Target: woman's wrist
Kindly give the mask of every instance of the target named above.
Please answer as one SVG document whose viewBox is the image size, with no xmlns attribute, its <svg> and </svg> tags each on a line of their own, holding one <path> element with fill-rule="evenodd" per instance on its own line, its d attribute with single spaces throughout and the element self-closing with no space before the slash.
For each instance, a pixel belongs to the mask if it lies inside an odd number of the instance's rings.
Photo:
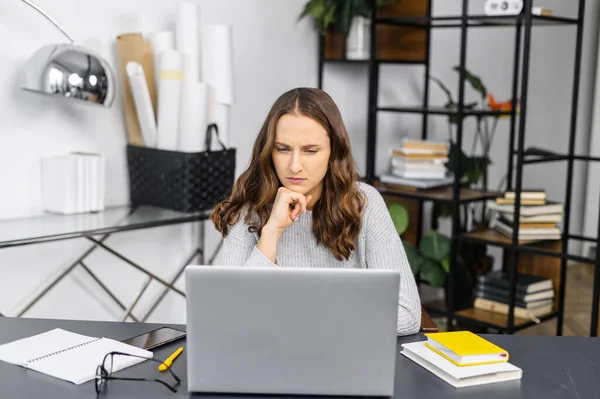
<svg viewBox="0 0 600 399">
<path fill-rule="evenodd" d="M 276 263 L 276 258 L 278 242 L 284 229 L 279 229 L 275 227 L 271 226 L 267 223 L 261 231 L 261 235 L 257 245 L 258 250 L 269 259 L 272 263 Z"/>
</svg>

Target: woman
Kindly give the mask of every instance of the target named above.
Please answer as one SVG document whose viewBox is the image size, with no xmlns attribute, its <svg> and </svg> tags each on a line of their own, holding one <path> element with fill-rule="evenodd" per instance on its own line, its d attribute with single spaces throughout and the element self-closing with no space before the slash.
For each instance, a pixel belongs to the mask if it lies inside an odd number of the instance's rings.
<svg viewBox="0 0 600 399">
<path fill-rule="evenodd" d="M 255 141 L 249 167 L 237 180 L 230 196 L 216 207 L 210 218 L 225 238 L 223 250 L 224 265 L 276 266 L 291 267 L 327 267 L 397 269 L 401 272 L 398 311 L 398 335 L 416 334 L 420 327 L 421 305 L 416 285 L 403 247 L 382 197 L 373 187 L 358 181 L 347 133 L 339 111 L 332 99 L 322 90 L 307 88 L 298 88 L 285 93 L 274 103 Z"/>
</svg>

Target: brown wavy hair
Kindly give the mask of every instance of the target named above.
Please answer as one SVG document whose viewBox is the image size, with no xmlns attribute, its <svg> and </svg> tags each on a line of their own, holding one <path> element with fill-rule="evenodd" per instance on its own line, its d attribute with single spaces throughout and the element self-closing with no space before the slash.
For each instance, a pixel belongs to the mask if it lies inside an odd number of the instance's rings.
<svg viewBox="0 0 600 399">
<path fill-rule="evenodd" d="M 312 231 L 316 237 L 317 243 L 329 248 L 337 260 L 348 259 L 355 247 L 361 227 L 361 215 L 365 201 L 364 195 L 357 187 L 356 182 L 359 177 L 356 172 L 348 135 L 338 108 L 330 96 L 322 90 L 311 88 L 296 88 L 285 93 L 276 100 L 266 118 L 254 144 L 249 167 L 235 182 L 230 196 L 217 205 L 211 215 L 211 219 L 223 236 L 227 236 L 229 227 L 237 223 L 243 213 L 250 232 L 260 232 L 268 220 L 278 188 L 282 186 L 277 176 L 272 160 L 272 153 L 274 146 L 276 125 L 280 117 L 286 114 L 306 115 L 321 124 L 329 135 L 331 150 L 327 173 L 324 177 L 322 195 L 312 208 L 313 216 Z"/>
</svg>

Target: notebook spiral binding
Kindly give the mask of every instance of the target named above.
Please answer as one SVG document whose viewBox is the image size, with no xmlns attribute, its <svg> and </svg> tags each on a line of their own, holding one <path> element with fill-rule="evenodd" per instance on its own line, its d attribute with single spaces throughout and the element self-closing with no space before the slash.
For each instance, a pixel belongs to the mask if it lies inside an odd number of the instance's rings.
<svg viewBox="0 0 600 399">
<path fill-rule="evenodd" d="M 56 355 L 65 352 L 69 351 L 73 349 L 87 345 L 100 340 L 103 338 L 97 338 L 71 347 L 66 348 L 62 350 L 58 351 L 42 356 L 28 360 L 26 363 L 27 364 L 33 363 Z"/>
</svg>

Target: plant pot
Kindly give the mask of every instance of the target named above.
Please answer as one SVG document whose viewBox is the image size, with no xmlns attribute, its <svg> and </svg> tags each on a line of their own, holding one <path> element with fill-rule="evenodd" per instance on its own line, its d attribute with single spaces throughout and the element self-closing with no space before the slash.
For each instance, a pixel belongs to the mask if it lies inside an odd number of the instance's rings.
<svg viewBox="0 0 600 399">
<path fill-rule="evenodd" d="M 478 275 L 493 270 L 494 257 L 485 254 L 484 255 L 475 257 L 468 257 L 465 263 L 461 263 L 456 269 L 453 276 L 454 280 L 452 294 L 452 311 L 457 311 L 473 307 L 474 295 Z M 448 299 L 448 284 L 446 284 L 445 291 L 446 296 Z"/>
<path fill-rule="evenodd" d="M 352 21 L 351 27 L 346 40 L 346 59 L 351 60 L 368 60 L 370 55 L 371 21 L 368 19 L 361 16 L 355 16 Z"/>
</svg>

